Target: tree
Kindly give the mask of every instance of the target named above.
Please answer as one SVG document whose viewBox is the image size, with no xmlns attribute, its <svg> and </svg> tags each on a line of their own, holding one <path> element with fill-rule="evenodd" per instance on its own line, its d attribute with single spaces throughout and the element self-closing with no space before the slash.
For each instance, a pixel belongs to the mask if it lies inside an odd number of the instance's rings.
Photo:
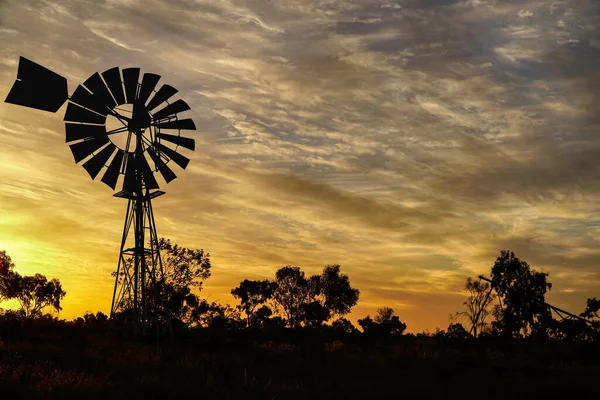
<svg viewBox="0 0 600 400">
<path fill-rule="evenodd" d="M 201 289 L 203 282 L 211 276 L 211 266 L 209 253 L 205 253 L 203 249 L 192 249 L 181 247 L 176 244 L 172 244 L 170 240 L 162 238 L 159 241 L 159 247 L 161 251 L 161 255 L 165 282 L 168 286 L 178 289 L 183 287 Z"/>
<path fill-rule="evenodd" d="M 309 282 L 305 277 L 304 273 L 299 267 L 288 265 L 276 271 L 275 282 L 276 286 L 273 295 L 273 299 L 275 303 L 285 316 L 290 327 L 298 327 L 302 323 L 305 305 L 311 300 L 314 295 L 314 287 L 309 286 Z"/>
<path fill-rule="evenodd" d="M 451 317 L 455 319 L 460 316 L 466 317 L 470 323 L 471 327 L 469 331 L 475 338 L 487 328 L 486 318 L 491 314 L 491 306 L 496 298 L 496 294 L 492 293 L 492 289 L 489 283 L 478 280 L 474 280 L 470 277 L 466 279 L 465 288 L 468 293 L 468 299 L 463 303 L 466 311 L 458 312 Z"/>
<path fill-rule="evenodd" d="M 14 269 L 14 264 L 11 258 L 6 252 L 5 250 L 1 250 L 0 253 L 0 276 L 3 276 Z"/>
<path fill-rule="evenodd" d="M 12 297 L 13 297 L 14 286 L 15 280 L 15 273 L 13 270 L 15 265 L 10 257 L 4 249 L 0 253 L 0 303 Z"/>
<path fill-rule="evenodd" d="M 91 312 L 86 312 L 82 318 L 85 325 L 86 326 L 94 327 L 95 326 L 102 326 L 106 324 L 108 320 L 108 316 L 103 313 L 99 311 L 95 314 Z"/>
<path fill-rule="evenodd" d="M 47 280 L 46 276 L 39 274 L 32 276 L 18 276 L 15 280 L 15 284 L 13 296 L 19 303 L 22 312 L 26 318 L 32 318 L 41 317 L 43 309 L 50 307 L 57 311 L 63 310 L 60 303 L 66 294 L 61 285 L 58 279 Z"/>
<path fill-rule="evenodd" d="M 273 314 L 272 310 L 267 306 L 263 305 L 254 312 L 252 326 L 260 328 L 265 328 L 270 322 L 271 318 Z"/>
<path fill-rule="evenodd" d="M 492 268 L 491 273 L 494 288 L 497 293 L 501 304 L 496 309 L 494 326 L 504 335 L 512 337 L 526 335 L 534 328 L 539 332 L 544 322 L 548 321 L 550 312 L 545 302 L 545 294 L 552 286 L 548 279 L 549 274 L 532 270 L 528 263 L 517 258 L 514 253 L 503 249 Z"/>
<path fill-rule="evenodd" d="M 325 266 L 321 275 L 311 277 L 311 282 L 314 287 L 313 291 L 317 299 L 324 308 L 329 311 L 330 317 L 341 316 L 348 314 L 353 306 L 357 304 L 360 292 L 359 290 L 351 287 L 348 275 L 340 273 L 340 266 L 339 264 Z"/>
<path fill-rule="evenodd" d="M 345 333 L 350 334 L 358 332 L 357 328 L 352 324 L 352 322 L 345 318 L 342 317 L 337 319 L 331 323 L 331 328 L 335 330 L 336 331 Z"/>
<path fill-rule="evenodd" d="M 378 309 L 377 309 L 375 317 L 373 320 L 368 314 L 365 318 L 358 320 L 358 324 L 360 325 L 364 332 L 368 334 L 372 333 L 378 335 L 384 336 L 395 335 L 400 335 L 406 330 L 406 324 L 400 321 L 399 317 L 394 314 L 394 310 L 389 307 L 383 307 Z"/>
<path fill-rule="evenodd" d="M 464 339 L 469 338 L 472 336 L 471 335 L 465 328 L 461 323 L 451 323 L 448 327 L 445 336 L 452 339 Z"/>
<path fill-rule="evenodd" d="M 228 304 L 222 305 L 215 302 L 209 303 L 203 299 L 193 311 L 195 315 L 193 319 L 198 321 L 198 325 L 209 328 L 221 330 L 224 329 L 236 329 L 241 328 L 243 322 L 240 316 L 239 310 L 232 307 Z"/>
<path fill-rule="evenodd" d="M 326 265 L 321 274 L 310 276 L 308 279 L 300 268 L 295 266 L 286 266 L 276 271 L 275 284 L 272 298 L 274 303 L 287 319 L 289 326 L 296 327 L 302 325 L 314 327 L 319 326 L 333 317 L 340 317 L 350 312 L 351 308 L 357 303 L 359 296 L 359 290 L 351 287 L 348 275 L 340 273 L 340 265 Z"/>
<path fill-rule="evenodd" d="M 325 306 L 318 301 L 314 301 L 302 305 L 302 311 L 303 323 L 307 326 L 312 328 L 316 328 L 322 326 L 324 322 L 330 319 L 331 313 Z"/>
<path fill-rule="evenodd" d="M 157 282 L 160 291 L 166 299 L 167 305 L 172 316 L 189 326 L 199 322 L 196 317 L 200 314 L 198 308 L 202 302 L 197 294 L 202 288 L 203 282 L 210 277 L 211 273 L 210 255 L 202 249 L 192 249 L 181 247 L 167 239 L 161 238 L 158 243 L 161 253 L 164 277 L 164 282 Z"/>
<path fill-rule="evenodd" d="M 231 294 L 237 299 L 240 299 L 240 305 L 242 310 L 247 316 L 247 326 L 253 326 L 253 317 L 254 311 L 258 306 L 263 305 L 272 298 L 273 295 L 276 288 L 276 283 L 268 280 L 256 281 L 252 281 L 245 279 L 247 280 L 242 281 L 239 286 L 231 290 Z M 266 308 L 271 312 L 271 309 Z"/>
<path fill-rule="evenodd" d="M 580 316 L 588 319 L 596 320 L 600 320 L 600 301 L 595 298 L 588 298 L 586 303 L 586 307 L 584 311 L 580 314 Z"/>
<path fill-rule="evenodd" d="M 586 318 L 591 322 L 591 326 L 595 331 L 600 332 L 600 301 L 595 298 L 588 298 L 586 303 L 586 307 L 584 311 L 579 316 Z"/>
</svg>

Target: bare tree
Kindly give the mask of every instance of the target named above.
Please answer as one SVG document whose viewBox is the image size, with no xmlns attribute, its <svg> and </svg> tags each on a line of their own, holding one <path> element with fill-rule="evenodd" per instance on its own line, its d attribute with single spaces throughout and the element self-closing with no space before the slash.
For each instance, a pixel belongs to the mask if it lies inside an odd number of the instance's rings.
<svg viewBox="0 0 600 400">
<path fill-rule="evenodd" d="M 466 310 L 455 313 L 450 317 L 454 320 L 459 317 L 466 317 L 471 326 L 469 333 L 476 337 L 486 330 L 488 324 L 486 321 L 487 317 L 492 314 L 492 305 L 496 299 L 496 294 L 492 292 L 490 283 L 474 280 L 469 277 L 465 283 L 465 289 L 468 293 L 468 298 L 463 304 Z"/>
</svg>

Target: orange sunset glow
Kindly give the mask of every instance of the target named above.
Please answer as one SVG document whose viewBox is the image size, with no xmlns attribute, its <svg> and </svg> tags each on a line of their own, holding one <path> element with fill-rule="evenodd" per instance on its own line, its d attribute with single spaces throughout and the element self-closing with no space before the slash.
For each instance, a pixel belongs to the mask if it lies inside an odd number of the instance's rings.
<svg viewBox="0 0 600 400">
<path fill-rule="evenodd" d="M 213 274 L 204 284 L 202 298 L 237 305 L 229 291 L 245 279 L 272 279 L 276 270 L 288 264 L 300 266 L 307 274 L 319 273 L 326 264 L 339 264 L 361 296 L 348 319 L 354 322 L 382 306 L 391 306 L 412 333 L 448 327 L 450 314 L 462 308 L 464 279 L 487 273 L 502 249 L 509 249 L 535 269 L 550 272 L 548 302 L 577 314 L 584 309 L 586 298 L 597 296 L 600 283 L 600 108 L 600 23 L 594 0 L 566 1 L 533 0 L 528 2 L 435 0 L 387 1 L 207 1 L 177 0 L 36 1 L 4 0 L 0 4 L 0 98 L 4 100 L 16 78 L 19 56 L 26 57 L 67 78 L 70 93 L 96 71 L 135 66 L 162 76 L 161 82 L 175 86 L 192 109 L 184 114 L 195 121 L 197 130 L 186 134 L 196 140 L 196 151 L 184 153 L 192 161 L 169 185 L 159 182 L 166 194 L 152 201 L 159 235 L 182 246 L 209 251 Z M 127 202 L 75 164 L 65 139 L 64 106 L 55 114 L 0 102 L 0 250 L 6 250 L 21 274 L 41 273 L 60 280 L 66 293 L 60 318 L 73 319 L 88 310 L 109 312 Z"/>
</svg>

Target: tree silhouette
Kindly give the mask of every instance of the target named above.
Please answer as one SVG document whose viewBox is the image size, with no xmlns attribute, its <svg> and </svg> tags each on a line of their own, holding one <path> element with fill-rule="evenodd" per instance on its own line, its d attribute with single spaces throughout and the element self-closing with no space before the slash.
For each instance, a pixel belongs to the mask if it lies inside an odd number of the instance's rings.
<svg viewBox="0 0 600 400">
<path fill-rule="evenodd" d="M 288 265 L 276 271 L 275 279 L 276 287 L 273 294 L 273 300 L 286 317 L 288 324 L 292 327 L 299 327 L 303 319 L 304 309 L 305 305 L 309 302 L 313 294 L 313 290 L 305 276 L 304 272 L 298 267 Z"/>
<path fill-rule="evenodd" d="M 465 328 L 461 323 L 451 323 L 448 327 L 446 333 L 445 332 L 446 337 L 453 339 L 464 339 L 472 337 L 471 335 Z"/>
<path fill-rule="evenodd" d="M 368 314 L 365 318 L 358 320 L 358 323 L 366 334 L 374 334 L 380 336 L 387 336 L 397 334 L 402 334 L 406 328 L 406 324 L 400 321 L 399 317 L 394 314 L 394 310 L 389 307 L 383 307 L 377 309 L 375 316 L 373 320 Z"/>
<path fill-rule="evenodd" d="M 95 314 L 91 312 L 86 312 L 83 316 L 76 319 L 75 322 L 90 327 L 100 327 L 105 325 L 108 321 L 108 316 L 99 311 Z"/>
<path fill-rule="evenodd" d="M 341 332 L 350 334 L 358 332 L 358 330 L 352 323 L 352 322 L 345 318 L 342 317 L 335 320 L 331 323 L 331 327 L 335 330 Z"/>
<path fill-rule="evenodd" d="M 481 334 L 488 326 L 486 320 L 492 311 L 491 306 L 496 298 L 496 294 L 492 293 L 491 287 L 489 283 L 478 280 L 474 280 L 469 277 L 465 283 L 465 288 L 468 293 L 468 298 L 463 304 L 466 310 L 456 313 L 451 317 L 454 319 L 460 316 L 466 317 L 471 325 L 470 332 L 475 337 Z"/>
<path fill-rule="evenodd" d="M 178 320 L 188 325 L 193 325 L 199 322 L 200 308 L 201 301 L 197 293 L 202 289 L 203 282 L 210 277 L 211 273 L 210 255 L 201 249 L 192 249 L 181 247 L 162 237 L 159 241 L 164 274 L 164 282 L 157 282 L 159 292 L 164 296 L 171 315 Z"/>
<path fill-rule="evenodd" d="M 247 326 L 253 326 L 253 315 L 254 311 L 257 307 L 264 304 L 271 299 L 276 288 L 276 283 L 268 280 L 258 281 L 252 281 L 245 279 L 247 280 L 242 281 L 239 286 L 231 290 L 231 293 L 235 298 L 240 300 L 240 306 L 242 310 L 247 316 Z M 263 311 L 260 317 L 264 319 L 266 311 Z M 268 311 L 272 314 L 271 310 L 267 307 Z"/>
<path fill-rule="evenodd" d="M 331 314 L 328 317 L 342 316 L 349 313 L 351 309 L 358 302 L 360 291 L 351 287 L 348 275 L 340 273 L 341 266 L 339 264 L 325 266 L 321 275 L 314 275 L 310 280 L 316 300 Z"/>
<path fill-rule="evenodd" d="M 550 312 L 545 302 L 545 293 L 553 287 L 547 280 L 549 274 L 532 270 L 526 261 L 519 260 L 512 251 L 503 250 L 492 267 L 491 274 L 494 288 L 498 294 L 500 303 L 495 312 L 496 320 L 493 324 L 503 335 L 511 337 L 525 335 L 533 330 L 540 332 L 550 317 Z"/>
<path fill-rule="evenodd" d="M 57 311 L 62 310 L 60 303 L 66 294 L 61 285 L 60 281 L 57 279 L 48 280 L 43 274 L 36 274 L 32 276 L 22 276 L 14 271 L 15 264 L 5 250 L 0 252 L 0 302 L 9 299 L 15 299 L 18 303 L 20 307 L 19 312 L 26 318 L 38 318 L 42 316 L 42 311 L 46 308 L 50 307 Z"/>
<path fill-rule="evenodd" d="M 314 327 L 321 325 L 333 317 L 347 314 L 357 302 L 359 297 L 359 290 L 351 287 L 348 275 L 340 273 L 340 265 L 328 265 L 324 267 L 322 274 L 306 277 L 303 271 L 298 266 L 286 266 L 276 271 L 272 300 L 285 317 L 290 327 L 297 327 L 303 325 Z"/>
<path fill-rule="evenodd" d="M 219 330 L 230 329 L 237 329 L 241 327 L 243 322 L 237 309 L 233 308 L 229 304 L 222 305 L 215 302 L 209 303 L 204 299 L 199 302 L 197 307 L 192 311 L 194 320 L 198 322 L 198 325 L 205 327 Z"/>
<path fill-rule="evenodd" d="M 600 333 L 600 300 L 598 300 L 594 297 L 595 298 L 588 298 L 586 303 L 586 307 L 584 311 L 579 315 L 591 321 L 592 328 L 597 332 L 595 333 Z"/>
<path fill-rule="evenodd" d="M 14 292 L 15 274 L 16 274 L 13 270 L 15 266 L 10 256 L 6 253 L 5 249 L 0 252 L 0 303 L 14 296 Z"/>
<path fill-rule="evenodd" d="M 263 329 L 271 325 L 274 319 L 275 318 L 271 318 L 273 315 L 272 309 L 265 305 L 264 305 L 259 308 L 253 313 L 253 319 L 252 326 L 258 328 Z M 280 317 L 274 317 L 277 318 L 282 321 Z"/>
<path fill-rule="evenodd" d="M 17 300 L 20 306 L 22 312 L 25 318 L 32 318 L 41 317 L 43 309 L 50 307 L 57 311 L 63 310 L 60 303 L 66 294 L 61 285 L 58 279 L 47 280 L 45 276 L 41 274 L 36 274 L 33 276 L 24 276 L 22 277 L 17 275 L 14 288 L 13 298 Z"/>
<path fill-rule="evenodd" d="M 315 328 L 323 325 L 326 321 L 330 319 L 331 313 L 327 308 L 318 301 L 313 301 L 303 305 L 302 308 L 302 315 L 304 324 L 309 327 Z"/>
<path fill-rule="evenodd" d="M 193 249 L 181 247 L 176 244 L 172 244 L 170 240 L 162 238 L 158 240 L 161 253 L 165 282 L 168 285 L 176 289 L 183 288 L 195 288 L 201 290 L 203 282 L 211 276 L 211 270 L 210 255 L 202 249 Z"/>
<path fill-rule="evenodd" d="M 579 315 L 585 318 L 591 319 L 600 320 L 600 301 L 595 298 L 588 298 L 586 303 L 586 307 L 585 310 Z"/>
</svg>

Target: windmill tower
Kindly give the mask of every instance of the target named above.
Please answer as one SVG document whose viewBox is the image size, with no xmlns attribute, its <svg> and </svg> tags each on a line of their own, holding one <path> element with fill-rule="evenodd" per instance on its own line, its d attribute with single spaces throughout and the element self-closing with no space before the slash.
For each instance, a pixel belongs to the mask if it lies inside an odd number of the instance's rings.
<svg viewBox="0 0 600 400">
<path fill-rule="evenodd" d="M 189 118 L 179 119 L 179 114 L 191 108 L 182 100 L 169 101 L 178 91 L 167 83 L 156 89 L 161 76 L 145 72 L 140 80 L 140 68 L 120 69 L 116 67 L 92 75 L 69 96 L 65 78 L 25 58 L 20 56 L 17 79 L 4 102 L 56 113 L 68 99 L 65 116 L 66 138 L 76 163 L 80 163 L 93 180 L 100 175 L 100 180 L 116 192 L 114 196 L 128 200 L 122 236 L 110 314 L 113 319 L 120 318 L 131 324 L 133 335 L 149 335 L 154 328 L 164 327 L 170 332 L 170 318 L 161 287 L 164 283 L 163 270 L 151 200 L 166 193 L 160 189 L 155 174 L 162 176 L 166 184 L 177 177 L 170 166 L 174 163 L 185 170 L 190 160 L 180 153 L 180 149 L 195 150 L 195 140 L 180 135 L 182 130 L 195 130 L 195 123 Z"/>
</svg>

